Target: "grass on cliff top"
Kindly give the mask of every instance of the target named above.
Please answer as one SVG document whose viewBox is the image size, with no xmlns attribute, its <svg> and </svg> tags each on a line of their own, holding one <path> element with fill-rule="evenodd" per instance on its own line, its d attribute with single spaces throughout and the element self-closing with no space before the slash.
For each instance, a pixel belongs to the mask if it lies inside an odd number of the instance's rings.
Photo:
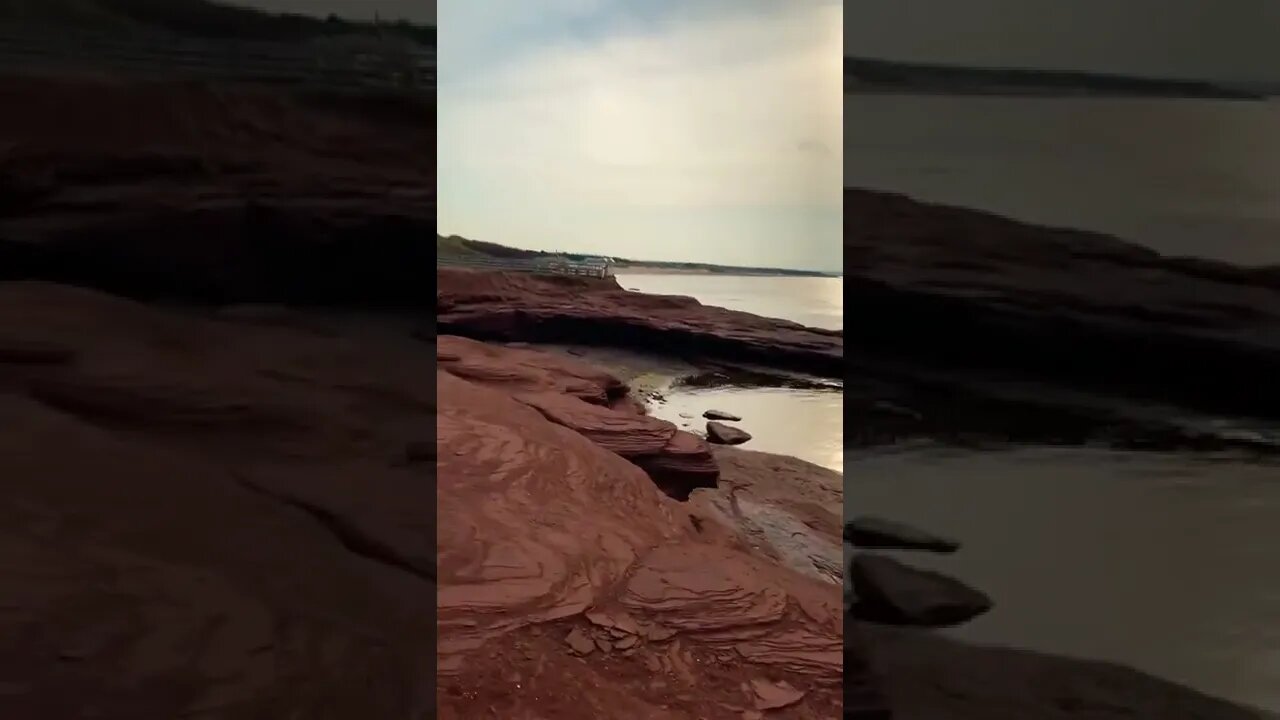
<svg viewBox="0 0 1280 720">
<path fill-rule="evenodd" d="M 465 239 L 457 236 L 437 236 L 437 258 L 448 259 L 483 259 L 487 256 L 467 246 Z"/>
<path fill-rule="evenodd" d="M 23 22 L 108 31 L 144 32 L 161 32 L 190 38 L 282 42 L 304 41 L 333 36 L 371 34 L 379 30 L 410 39 L 427 46 L 435 46 L 436 29 L 403 21 L 384 22 L 380 28 L 373 23 L 342 19 L 332 15 L 322 18 L 293 14 L 275 14 L 216 0 L 0 0 L 0 22 Z"/>
</svg>

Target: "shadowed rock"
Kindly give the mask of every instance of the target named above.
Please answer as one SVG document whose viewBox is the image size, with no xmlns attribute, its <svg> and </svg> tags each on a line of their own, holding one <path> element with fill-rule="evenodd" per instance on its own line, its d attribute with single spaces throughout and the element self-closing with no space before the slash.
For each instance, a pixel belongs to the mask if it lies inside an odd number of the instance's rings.
<svg viewBox="0 0 1280 720">
<path fill-rule="evenodd" d="M 744 443 L 750 440 L 752 436 L 747 432 L 735 427 L 729 426 L 719 422 L 713 421 L 709 421 L 706 425 L 706 429 L 708 440 L 717 444 L 730 445 L 736 445 Z"/>
<path fill-rule="evenodd" d="M 721 410 L 709 409 L 703 413 L 703 417 L 711 420 L 732 421 L 741 421 L 742 418 L 738 416 Z"/>
<path fill-rule="evenodd" d="M 960 549 L 960 544 L 955 541 L 928 533 L 903 523 L 876 517 L 860 517 L 844 523 L 843 540 L 856 547 L 870 549 L 922 550 L 943 553 L 952 553 Z"/>
<path fill-rule="evenodd" d="M 945 627 L 961 624 L 992 609 L 992 601 L 986 595 L 959 581 L 936 572 L 915 569 L 891 558 L 873 554 L 860 553 L 854 556 L 849 569 L 853 590 L 857 599 L 853 611 L 858 619 L 887 624 L 927 627 Z"/>
<path fill-rule="evenodd" d="M 429 307 L 433 288 L 422 279 L 433 258 L 435 145 L 432 100 L 368 96 L 355 103 L 345 96 L 179 82 L 132 83 L 104 78 L 0 77 L 0 187 L 14 191 L 0 193 L 0 279 L 43 279 L 102 289 L 135 298 L 230 303 L 298 303 Z"/>
<path fill-rule="evenodd" d="M 916 201 L 901 195 L 850 188 L 844 190 L 844 243 L 846 304 L 877 309 L 850 325 L 860 376 L 965 387 L 967 378 L 1021 379 L 1131 398 L 1160 401 L 1216 413 L 1280 417 L 1280 384 L 1271 381 L 1280 370 L 1280 270 L 1240 268 L 1214 261 L 1164 257 L 1150 249 L 1101 234 L 1031 225 L 983 212 Z M 912 410 L 931 420 L 931 408 L 916 406 Z"/>
<path fill-rule="evenodd" d="M 845 628 L 856 627 L 873 649 L 877 676 L 898 720 L 1117 720 L 1121 718 L 1160 720 L 1267 720 L 1274 716 L 1258 709 L 1240 706 L 1135 670 L 1109 663 L 1057 656 L 1013 648 L 976 645 L 954 640 L 936 632 L 912 628 L 865 625 L 849 622 Z"/>
</svg>

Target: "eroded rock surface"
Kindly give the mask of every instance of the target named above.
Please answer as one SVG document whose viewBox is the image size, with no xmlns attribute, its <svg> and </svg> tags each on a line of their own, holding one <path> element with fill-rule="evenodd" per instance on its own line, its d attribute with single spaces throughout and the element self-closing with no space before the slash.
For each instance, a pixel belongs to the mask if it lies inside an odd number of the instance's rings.
<svg viewBox="0 0 1280 720">
<path fill-rule="evenodd" d="M 842 576 L 841 513 L 843 502 L 843 475 L 829 469 L 792 457 L 715 445 L 713 451 L 721 470 L 719 488 L 695 491 L 691 503 L 691 512 L 717 526 L 728 528 L 744 544 L 803 574 L 838 584 Z"/>
<path fill-rule="evenodd" d="M 99 77 L 0 77 L 0 263 L 0 279 L 43 279 L 105 289 L 130 297 L 229 302 L 278 302 L 429 307 L 432 286 L 421 277 L 434 255 L 434 105 L 427 99 L 311 94 L 287 90 L 181 82 L 130 82 Z"/>
<path fill-rule="evenodd" d="M 268 325 L 146 306 L 84 290 L 39 283 L 0 283 L 0 335 L 8 346 L 29 349 L 0 364 L 0 472 L 7 491 L 1 495 L 0 667 L 5 673 L 0 713 L 7 717 L 74 717 L 90 707 L 107 716 L 425 717 L 436 702 L 428 681 L 438 659 L 442 717 L 731 718 L 756 709 L 755 678 L 803 694 L 785 708 L 796 718 L 832 718 L 840 713 L 841 619 L 836 585 L 794 572 L 711 523 L 695 530 L 688 504 L 667 498 L 639 466 L 521 400 L 522 395 L 555 393 L 597 409 L 614 392 L 606 374 L 545 359 L 503 372 L 493 363 L 473 381 L 433 367 L 438 351 L 402 330 L 291 322 L 285 313 Z M 457 362 L 463 375 L 479 366 Z"/>
<path fill-rule="evenodd" d="M 488 709 L 503 717 L 630 718 L 740 717 L 760 703 L 751 681 L 763 678 L 784 690 L 769 700 L 783 699 L 795 717 L 838 717 L 843 652 L 838 584 L 798 573 L 753 548 L 723 524 L 695 521 L 698 501 L 680 503 L 662 494 L 640 466 L 619 454 L 646 438 L 621 443 L 597 423 L 563 423 L 551 390 L 529 397 L 526 380 L 489 382 L 494 373 L 466 380 L 470 365 L 443 363 L 439 373 L 440 661 L 444 717 L 468 717 Z M 603 419 L 596 411 L 612 412 L 631 422 L 637 419 L 560 392 L 592 409 L 585 417 Z M 538 351 L 504 347 L 515 356 L 531 363 Z M 441 338 L 445 352 L 470 343 Z"/>
<path fill-rule="evenodd" d="M 257 328 L 159 310 L 84 290 L 34 283 L 0 283 L 0 335 L 12 344 L 43 349 L 58 362 L 0 362 L 0 556 L 0 668 L 7 690 L 0 694 L 0 717 L 212 717 L 427 717 L 434 703 L 429 680 L 434 642 L 434 515 L 433 465 L 404 465 L 406 446 L 432 440 L 434 379 L 412 368 L 434 362 L 429 349 L 411 340 L 355 341 L 287 328 Z"/>
<path fill-rule="evenodd" d="M 1280 369 L 1280 271 L 1274 268 L 1246 269 L 1208 261 L 1162 257 L 1151 250 L 1104 235 L 1025 224 L 978 211 L 919 202 L 899 195 L 845 188 L 845 294 L 851 307 L 872 308 L 848 327 L 854 341 L 850 364 L 864 380 L 876 377 L 897 388 L 962 387 L 979 380 L 1033 381 L 1106 394 L 1182 405 L 1209 412 L 1280 418 L 1280 385 L 1269 381 Z M 942 409 L 953 424 L 966 418 L 949 407 Z M 916 406 L 927 424 L 935 414 L 930 407 Z M 914 400 L 928 400 L 933 394 L 918 391 Z"/>
<path fill-rule="evenodd" d="M 715 486 L 719 471 L 706 442 L 668 422 L 642 414 L 642 407 L 634 404 L 626 386 L 604 371 L 571 357 L 557 353 L 492 345 L 454 336 L 438 336 L 437 347 L 438 365 L 457 377 L 505 391 L 518 402 L 537 411 L 549 421 L 572 430 L 643 468 L 660 487 L 677 499 L 686 499 L 693 488 Z"/>
<path fill-rule="evenodd" d="M 741 362 L 758 361 L 772 367 L 785 367 L 825 377 L 840 377 L 844 375 L 842 333 L 700 304 L 690 297 L 648 295 L 624 290 L 611 278 L 606 280 L 441 268 L 438 273 L 437 318 L 441 331 L 480 339 L 582 343 L 651 349 L 662 348 L 665 353 L 694 357 L 717 357 Z"/>
</svg>

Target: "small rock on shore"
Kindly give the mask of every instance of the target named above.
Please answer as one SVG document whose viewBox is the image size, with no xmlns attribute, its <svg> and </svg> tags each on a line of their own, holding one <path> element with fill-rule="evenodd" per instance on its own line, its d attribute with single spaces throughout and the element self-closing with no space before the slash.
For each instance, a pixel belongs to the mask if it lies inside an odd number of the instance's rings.
<svg viewBox="0 0 1280 720">
<path fill-rule="evenodd" d="M 854 557 L 849 567 L 853 590 L 857 598 L 852 612 L 858 619 L 884 624 L 923 627 L 947 627 L 962 624 L 990 610 L 994 604 L 988 596 L 960 581 L 935 572 L 913 568 L 889 557 L 873 554 L 860 553 Z"/>
<path fill-rule="evenodd" d="M 710 442 L 726 445 L 736 445 L 744 443 L 750 440 L 752 436 L 743 430 L 714 421 L 709 421 L 706 426 L 707 438 Z"/>
<path fill-rule="evenodd" d="M 955 552 L 961 547 L 959 542 L 929 533 L 906 524 L 878 517 L 864 516 L 845 522 L 843 530 L 843 539 L 857 548 L 874 549 L 920 550 L 949 554 Z"/>
</svg>

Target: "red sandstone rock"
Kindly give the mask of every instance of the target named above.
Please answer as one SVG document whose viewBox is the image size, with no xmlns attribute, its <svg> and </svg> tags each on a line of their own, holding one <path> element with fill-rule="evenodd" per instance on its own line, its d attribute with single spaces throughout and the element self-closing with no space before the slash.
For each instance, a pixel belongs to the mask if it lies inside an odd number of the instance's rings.
<svg viewBox="0 0 1280 720">
<path fill-rule="evenodd" d="M 753 679 L 752 687 L 757 696 L 757 708 L 764 710 L 770 710 L 779 709 L 799 702 L 805 694 L 784 682 L 774 683 L 761 679 Z"/>
<path fill-rule="evenodd" d="M 563 354 L 488 344 L 447 335 L 437 337 L 438 366 L 458 377 L 509 393 L 513 399 L 540 412 L 546 419 L 577 432 L 602 447 L 642 467 L 669 495 L 684 500 L 695 487 L 714 487 L 719 472 L 706 441 L 677 429 L 674 424 L 644 415 L 623 402 L 629 389 L 614 377 L 590 365 Z"/>
<path fill-rule="evenodd" d="M 0 595 L 0 666 L 11 691 L 0 695 L 4 717 L 73 717 L 87 702 L 109 716 L 177 717 L 234 705 L 248 714 L 306 714 L 321 706 L 342 717 L 419 717 L 431 706 L 428 653 L 438 646 L 442 717 L 673 718 L 734 717 L 753 703 L 742 684 L 761 676 L 785 680 L 806 695 L 789 710 L 804 719 L 838 715 L 840 619 L 835 587 L 787 570 L 724 534 L 694 531 L 685 505 L 665 497 L 641 468 L 516 398 L 533 387 L 597 409 L 570 391 L 599 399 L 584 378 L 612 386 L 599 370 L 558 368 L 548 358 L 484 377 L 506 379 L 489 386 L 445 372 L 425 373 L 437 351 L 393 327 L 349 329 L 318 316 L 256 324 L 149 307 L 88 291 L 36 283 L 0 284 L 0 335 L 8 347 L 63 349 L 49 362 L 32 362 L 30 353 L 0 360 L 0 518 L 5 560 Z M 563 639 L 579 626 L 597 649 L 586 660 L 571 653 Z M 439 427 L 437 447 L 421 434 Z M 670 669 L 655 677 L 648 663 Z"/>
<path fill-rule="evenodd" d="M 81 290 L 40 284 L 0 283 L 0 335 L 13 345 L 66 349 L 73 362 L 0 362 L 0 547 L 5 557 L 0 578 L 0 672 L 8 686 L 0 696 L 0 717 L 78 717 L 90 706 L 103 717 L 191 717 L 227 712 L 247 715 L 312 714 L 321 706 L 334 717 L 417 717 L 435 704 L 424 649 L 435 645 L 434 619 L 423 609 L 436 601 L 433 516 L 434 482 L 425 470 L 397 466 L 406 445 L 434 423 L 433 380 L 410 368 L 432 363 L 431 350 L 412 340 L 366 343 L 287 328 L 256 328 L 163 311 Z"/>
<path fill-rule="evenodd" d="M 187 82 L 134 83 L 104 78 L 0 76 L 0 278 L 37 278 L 103 288 L 125 295 L 235 302 L 272 301 L 428 305 L 430 288 L 420 276 L 433 257 L 435 141 L 431 100 L 363 97 Z"/>
<path fill-rule="evenodd" d="M 662 704 L 668 717 L 731 717 L 753 703 L 740 688 L 763 667 L 806 692 L 797 717 L 833 717 L 838 711 L 840 609 L 837 586 L 805 578 L 747 550 L 729 537 L 695 532 L 682 505 L 663 496 L 639 467 L 531 406 L 526 397 L 461 379 L 444 370 L 439 372 L 440 662 L 443 688 L 449 700 L 442 717 L 470 717 L 473 707 L 494 707 L 504 718 L 526 711 L 535 696 L 544 715 L 571 718 L 644 717 Z M 597 629 L 594 642 L 610 660 L 585 664 L 569 656 L 563 643 L 578 616 Z M 487 695 L 501 677 L 540 678 L 529 694 Z M 558 621 L 572 625 L 552 646 L 543 641 L 535 626 Z M 650 664 L 663 670 L 657 678 L 644 668 Z"/>
<path fill-rule="evenodd" d="M 623 290 L 612 278 L 607 280 L 454 269 L 438 269 L 437 322 L 445 332 L 479 338 L 501 340 L 567 341 L 647 348 L 661 347 L 668 353 L 722 358 L 788 368 L 830 377 L 843 377 L 843 345 L 842 332 L 805 327 L 788 321 L 771 319 L 721 308 L 705 306 L 688 297 L 647 295 Z"/>
<path fill-rule="evenodd" d="M 626 385 L 603 370 L 568 355 L 508 346 L 493 345 L 456 336 L 442 335 L 436 338 L 437 366 L 461 378 L 516 393 L 534 393 L 547 392 L 570 395 L 592 404 L 604 406 L 628 393 Z"/>
</svg>

